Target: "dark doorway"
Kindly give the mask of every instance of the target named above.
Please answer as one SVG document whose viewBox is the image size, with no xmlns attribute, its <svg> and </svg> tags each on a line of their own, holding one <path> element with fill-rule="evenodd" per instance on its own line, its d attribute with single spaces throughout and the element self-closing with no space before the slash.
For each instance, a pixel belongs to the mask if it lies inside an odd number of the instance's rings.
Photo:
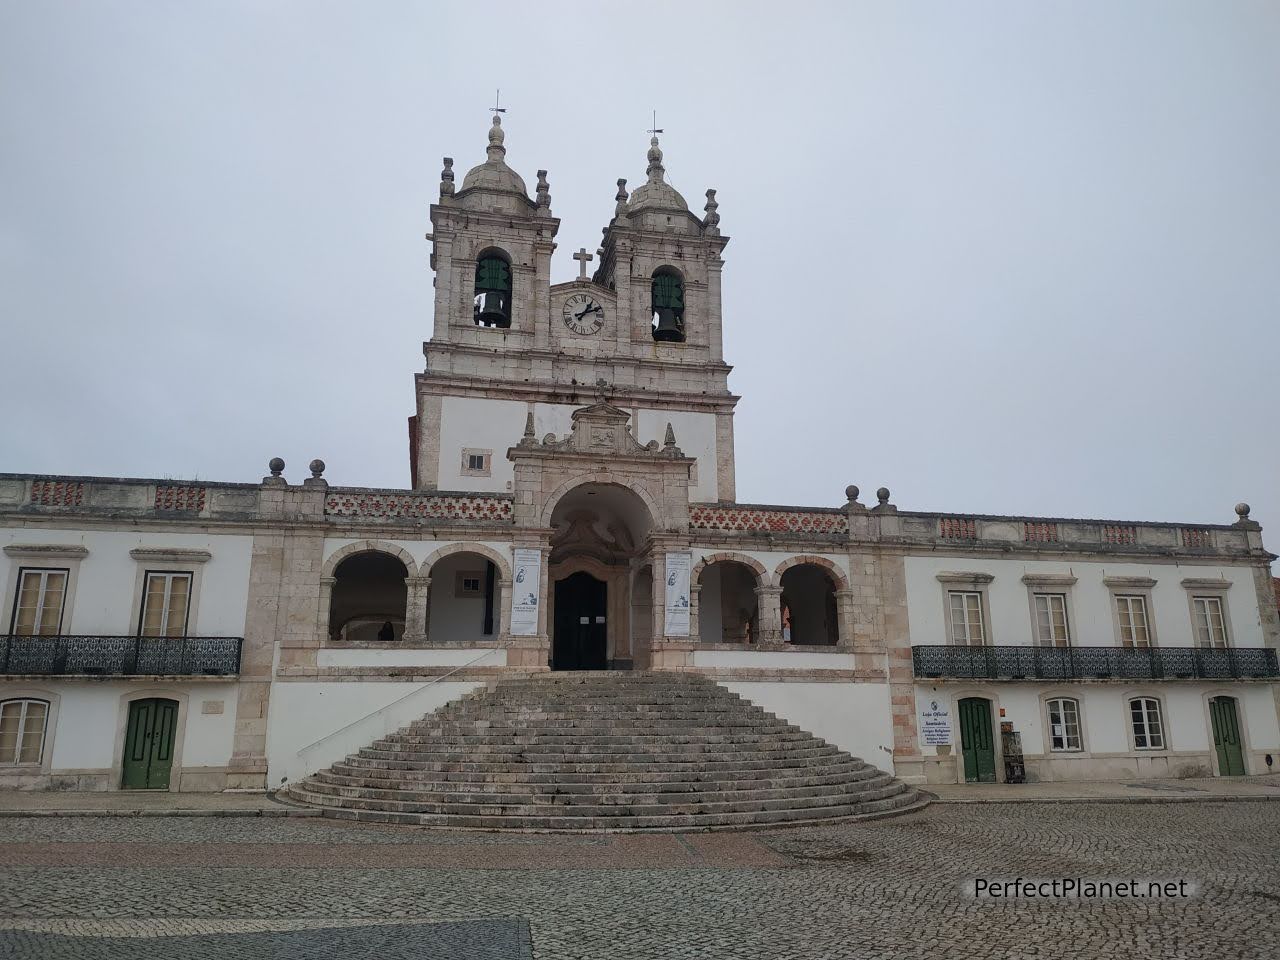
<svg viewBox="0 0 1280 960">
<path fill-rule="evenodd" d="M 557 670 L 607 670 L 607 584 L 584 572 L 577 572 L 555 583 L 555 606 L 552 669 Z"/>
<path fill-rule="evenodd" d="M 122 789 L 156 789 L 165 790 L 169 789 L 178 707 L 177 701 L 153 698 L 133 701 L 129 706 L 123 765 Z"/>
<path fill-rule="evenodd" d="M 959 713 L 965 782 L 996 782 L 995 759 L 992 731 L 990 702 L 983 698 L 966 698 L 959 701 Z"/>
</svg>

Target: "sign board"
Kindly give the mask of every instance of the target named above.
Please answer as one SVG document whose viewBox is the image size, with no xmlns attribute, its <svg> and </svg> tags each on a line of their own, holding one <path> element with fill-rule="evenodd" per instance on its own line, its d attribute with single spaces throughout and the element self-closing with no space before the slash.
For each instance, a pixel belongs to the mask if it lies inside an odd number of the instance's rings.
<svg viewBox="0 0 1280 960">
<path fill-rule="evenodd" d="M 952 731 L 948 704 L 935 700 L 931 700 L 922 706 L 920 714 L 920 737 L 922 745 L 952 745 Z"/>
<path fill-rule="evenodd" d="M 514 636 L 535 636 L 538 631 L 538 613 L 542 552 L 537 549 L 515 549 L 514 554 L 514 572 L 512 586 L 510 620 L 510 633 Z"/>
<path fill-rule="evenodd" d="M 667 553 L 665 561 L 666 578 L 665 591 L 665 617 L 664 636 L 688 637 L 690 629 L 690 577 L 692 562 L 691 553 Z"/>
</svg>

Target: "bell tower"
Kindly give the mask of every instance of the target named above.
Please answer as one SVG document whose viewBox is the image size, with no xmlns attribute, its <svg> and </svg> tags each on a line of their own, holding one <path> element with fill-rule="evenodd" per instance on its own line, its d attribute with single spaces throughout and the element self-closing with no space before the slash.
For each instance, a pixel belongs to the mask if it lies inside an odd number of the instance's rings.
<svg viewBox="0 0 1280 960">
<path fill-rule="evenodd" d="M 456 190 L 452 158 L 445 158 L 438 202 L 431 206 L 431 265 L 436 273 L 433 336 L 423 347 L 427 366 L 416 378 L 417 412 L 409 427 L 414 488 L 452 491 L 515 492 L 515 468 L 505 454 L 523 435 L 531 417 L 536 436 L 568 435 L 576 409 L 604 401 L 629 415 L 626 429 L 638 444 L 664 443 L 669 424 L 691 463 L 687 497 L 692 503 L 734 499 L 733 411 L 738 398 L 729 392 L 721 339 L 721 253 L 729 239 L 720 234 L 715 190 L 708 190 L 704 218 L 693 215 L 679 192 L 667 182 L 657 136 L 650 141 L 645 182 L 629 195 L 619 179 L 615 210 L 594 258 L 584 249 L 577 254 L 579 277 L 553 286 L 549 273 L 560 221 L 552 216 L 546 170 L 540 170 L 533 200 L 519 174 L 508 165 L 501 117 L 494 115 L 484 162 L 472 168 Z M 598 257 L 596 271 L 588 278 L 587 262 Z"/>
</svg>

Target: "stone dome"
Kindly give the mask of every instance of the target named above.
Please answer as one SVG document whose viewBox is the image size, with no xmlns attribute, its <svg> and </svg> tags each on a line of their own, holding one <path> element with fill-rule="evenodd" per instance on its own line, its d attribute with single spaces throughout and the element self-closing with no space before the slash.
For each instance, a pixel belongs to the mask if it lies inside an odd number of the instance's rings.
<svg viewBox="0 0 1280 960">
<path fill-rule="evenodd" d="M 627 207 L 628 214 L 647 209 L 658 209 L 688 212 L 688 206 L 681 194 L 664 179 L 665 169 L 662 164 L 663 155 L 656 136 L 651 138 L 648 154 L 647 181 L 632 192 Z"/>
<path fill-rule="evenodd" d="M 505 161 L 504 132 L 501 128 L 501 118 L 495 114 L 488 137 L 487 160 L 468 171 L 463 180 L 462 190 L 482 190 L 517 193 L 528 200 L 527 188 L 524 181 Z"/>
</svg>

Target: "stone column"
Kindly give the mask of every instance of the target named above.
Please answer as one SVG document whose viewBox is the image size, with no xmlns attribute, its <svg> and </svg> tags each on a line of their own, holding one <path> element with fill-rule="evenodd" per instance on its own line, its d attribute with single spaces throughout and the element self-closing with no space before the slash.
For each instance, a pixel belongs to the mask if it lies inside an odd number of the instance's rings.
<svg viewBox="0 0 1280 960">
<path fill-rule="evenodd" d="M 690 585 L 690 641 L 701 641 L 700 628 L 700 595 L 702 586 L 700 582 L 693 581 Z"/>
<path fill-rule="evenodd" d="M 848 588 L 835 590 L 837 618 L 837 629 L 838 633 L 837 646 L 843 649 L 852 649 L 855 644 L 854 609 L 854 592 Z"/>
<path fill-rule="evenodd" d="M 336 581 L 336 577 L 321 577 L 320 582 L 320 590 L 316 618 L 321 644 L 327 643 L 330 639 L 332 626 L 330 621 L 332 601 L 332 590 Z"/>
<path fill-rule="evenodd" d="M 431 576 L 410 576 L 405 579 L 407 593 L 406 598 L 406 620 L 403 638 L 404 642 L 416 644 L 427 642 L 429 638 L 427 621 Z"/>
<path fill-rule="evenodd" d="M 495 607 L 494 616 L 495 635 L 501 642 L 509 639 L 510 598 L 512 597 L 512 581 L 509 577 L 497 579 L 494 600 Z"/>
<path fill-rule="evenodd" d="M 759 643 L 782 643 L 782 630 L 780 604 L 782 590 L 781 586 L 760 585 L 755 588 L 758 606 L 758 618 L 760 626 Z"/>
</svg>

